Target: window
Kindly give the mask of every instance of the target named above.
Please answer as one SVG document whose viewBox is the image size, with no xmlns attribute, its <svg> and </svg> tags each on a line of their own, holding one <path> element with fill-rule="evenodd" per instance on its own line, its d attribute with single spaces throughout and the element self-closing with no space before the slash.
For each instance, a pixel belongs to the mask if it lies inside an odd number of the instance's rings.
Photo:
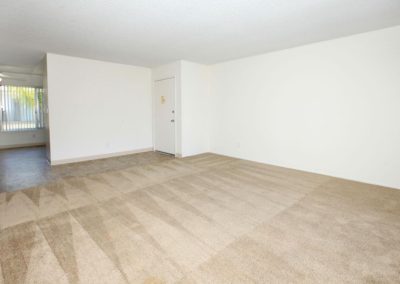
<svg viewBox="0 0 400 284">
<path fill-rule="evenodd" d="M 0 127 L 0 131 L 19 131 L 37 129 L 43 128 L 43 88 L 11 86 L 6 85 L 7 86 L 0 86 L 0 104 L 1 108 Z"/>
</svg>

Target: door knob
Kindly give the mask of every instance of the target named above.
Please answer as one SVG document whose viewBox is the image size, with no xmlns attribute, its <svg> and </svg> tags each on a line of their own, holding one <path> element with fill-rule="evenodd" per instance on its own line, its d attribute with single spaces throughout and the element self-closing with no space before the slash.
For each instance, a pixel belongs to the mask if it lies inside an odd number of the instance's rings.
<svg viewBox="0 0 400 284">
<path fill-rule="evenodd" d="M 173 118 L 171 121 L 172 123 L 176 121 L 174 120 Z"/>
</svg>

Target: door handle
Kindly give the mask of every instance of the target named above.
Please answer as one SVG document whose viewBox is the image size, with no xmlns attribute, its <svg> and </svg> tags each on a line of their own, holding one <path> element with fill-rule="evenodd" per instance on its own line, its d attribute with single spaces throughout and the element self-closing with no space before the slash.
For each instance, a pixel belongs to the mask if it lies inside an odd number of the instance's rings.
<svg viewBox="0 0 400 284">
<path fill-rule="evenodd" d="M 171 119 L 172 124 L 174 122 L 176 121 L 173 119 Z"/>
</svg>

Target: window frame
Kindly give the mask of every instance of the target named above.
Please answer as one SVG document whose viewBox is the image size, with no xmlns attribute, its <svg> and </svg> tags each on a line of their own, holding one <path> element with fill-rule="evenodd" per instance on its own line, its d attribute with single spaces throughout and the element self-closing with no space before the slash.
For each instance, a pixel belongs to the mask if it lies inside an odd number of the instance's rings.
<svg viewBox="0 0 400 284">
<path fill-rule="evenodd" d="M 1 85 L 0 85 L 0 133 L 5 133 L 22 132 L 39 130 L 44 128 L 44 93 L 42 87 L 32 86 Z M 32 94 L 34 98 L 31 98 Z"/>
</svg>

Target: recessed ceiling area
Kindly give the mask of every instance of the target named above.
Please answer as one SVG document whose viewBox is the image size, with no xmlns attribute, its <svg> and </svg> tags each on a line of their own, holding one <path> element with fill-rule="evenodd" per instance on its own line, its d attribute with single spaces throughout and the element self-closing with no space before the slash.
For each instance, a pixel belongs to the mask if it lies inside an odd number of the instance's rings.
<svg viewBox="0 0 400 284">
<path fill-rule="evenodd" d="M 41 60 L 45 52 L 49 52 L 142 66 L 154 66 L 180 59 L 209 64 L 344 36 L 400 24 L 400 0 L 354 0 L 350 1 L 324 0 L 303 0 L 299 1 L 281 0 L 210 0 L 194 1 L 132 0 L 28 1 L 2 0 L 0 4 L 0 65 L 35 65 Z"/>
</svg>

